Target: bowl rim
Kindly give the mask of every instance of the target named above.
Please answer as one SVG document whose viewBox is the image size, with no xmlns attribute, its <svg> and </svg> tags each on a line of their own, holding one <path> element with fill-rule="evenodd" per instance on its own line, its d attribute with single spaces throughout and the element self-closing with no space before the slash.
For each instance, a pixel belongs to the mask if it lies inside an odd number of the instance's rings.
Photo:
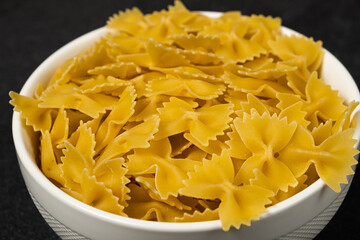
<svg viewBox="0 0 360 240">
<path fill-rule="evenodd" d="M 35 164 L 35 160 L 31 158 L 31 154 L 26 148 L 26 144 L 23 137 L 23 122 L 18 112 L 13 112 L 12 127 L 13 140 L 19 161 L 39 186 L 41 186 L 46 192 L 54 197 L 70 208 L 75 208 L 82 211 L 87 215 L 98 219 L 104 221 L 134 229 L 139 229 L 151 231 L 166 232 L 196 232 L 221 229 L 222 228 L 220 220 L 216 220 L 197 222 L 159 222 L 149 221 L 131 218 L 118 215 L 94 208 L 72 197 L 64 192 L 50 181 L 42 172 L 39 167 Z M 28 96 L 33 94 L 34 88 L 37 84 L 37 80 L 50 66 L 54 64 L 54 60 L 68 54 L 72 50 L 74 45 L 86 45 L 87 39 L 104 34 L 106 30 L 105 27 L 101 27 L 79 37 L 68 43 L 53 53 L 44 61 L 39 65 L 26 81 L 19 94 Z M 286 211 L 317 192 L 327 188 L 326 184 L 320 179 L 319 179 L 300 192 L 285 200 L 267 208 L 267 212 L 261 214 L 258 221 Z M 360 95 L 359 90 L 354 80 L 339 60 L 332 54 L 323 47 L 325 55 L 335 61 L 342 68 L 346 71 L 349 76 L 349 81 L 352 83 L 354 90 L 358 92 L 356 101 L 360 101 Z M 202 11 L 202 13 L 212 17 L 217 17 L 221 15 L 221 12 Z M 282 29 L 285 33 L 298 35 L 299 33 L 286 27 L 282 26 Z"/>
</svg>

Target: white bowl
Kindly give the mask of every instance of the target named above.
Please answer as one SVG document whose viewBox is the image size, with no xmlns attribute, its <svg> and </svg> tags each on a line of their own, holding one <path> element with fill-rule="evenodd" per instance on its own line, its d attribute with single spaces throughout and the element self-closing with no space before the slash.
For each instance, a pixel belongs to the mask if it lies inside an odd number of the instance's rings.
<svg viewBox="0 0 360 240">
<path fill-rule="evenodd" d="M 166 223 L 145 221 L 123 217 L 99 210 L 83 203 L 73 198 L 62 191 L 46 178 L 36 164 L 37 149 L 36 144 L 36 136 L 25 126 L 18 113 L 14 111 L 12 126 L 14 141 L 21 171 L 27 187 L 38 209 L 50 226 L 62 237 L 68 239 L 130 239 L 134 240 L 141 239 L 151 240 L 168 239 L 205 239 L 209 240 L 222 239 L 272 239 L 281 237 L 304 236 L 310 238 L 315 237 L 334 215 L 345 196 L 349 185 L 344 186 L 342 191 L 339 195 L 325 185 L 322 180 L 318 180 L 301 192 L 286 200 L 268 208 L 268 211 L 260 216 L 260 220 L 252 222 L 251 227 L 241 226 L 239 230 L 232 229 L 228 232 L 223 231 L 219 220 L 206 222 L 184 223 Z M 27 80 L 20 93 L 26 96 L 32 96 L 38 84 L 45 84 L 62 62 L 78 54 L 85 48 L 89 47 L 108 30 L 101 28 L 80 37 L 61 48 L 44 61 Z M 321 76 L 349 102 L 353 100 L 360 101 L 360 95 L 356 84 L 346 69 L 332 54 L 325 50 L 324 59 Z M 359 140 L 360 132 L 358 125 L 355 137 Z M 285 33 L 295 33 L 286 28 L 282 28 Z M 211 16 L 218 16 L 220 13 L 205 13 Z"/>
</svg>

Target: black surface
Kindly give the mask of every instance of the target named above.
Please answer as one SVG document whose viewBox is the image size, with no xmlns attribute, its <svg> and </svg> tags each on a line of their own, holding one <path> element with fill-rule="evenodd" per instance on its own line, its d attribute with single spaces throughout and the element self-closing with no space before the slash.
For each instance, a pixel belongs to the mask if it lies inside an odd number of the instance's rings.
<svg viewBox="0 0 360 240">
<path fill-rule="evenodd" d="M 9 103 L 8 91 L 13 90 L 19 92 L 21 87 L 29 76 L 42 61 L 56 50 L 73 39 L 91 30 L 103 26 L 110 15 L 126 8 L 137 6 L 145 13 L 165 8 L 173 1 L 120 1 L 75 1 L 10 1 L 0 0 L 0 76 L 1 80 L 0 155 L 0 239 L 59 239 L 48 226 L 37 211 L 28 194 L 21 176 L 13 145 L 11 133 L 11 123 L 12 109 Z M 344 64 L 358 84 L 360 83 L 360 28 L 358 24 L 360 20 L 360 2 L 356 0 L 334 1 L 318 1 L 307 0 L 297 1 L 283 0 L 279 1 L 223 0 L 219 1 L 211 0 L 184 0 L 185 5 L 192 10 L 210 10 L 217 11 L 240 10 L 246 15 L 254 13 L 281 17 L 284 25 L 315 39 L 323 41 L 325 47 L 331 52 Z M 316 239 L 360 239 L 360 178 L 358 169 L 349 193 L 336 215 Z"/>
</svg>

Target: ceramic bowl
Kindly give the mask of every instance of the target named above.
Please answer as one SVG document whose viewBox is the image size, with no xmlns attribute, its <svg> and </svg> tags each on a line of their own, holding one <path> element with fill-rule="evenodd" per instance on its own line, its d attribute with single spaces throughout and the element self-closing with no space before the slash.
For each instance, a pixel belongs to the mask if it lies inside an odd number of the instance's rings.
<svg viewBox="0 0 360 240">
<path fill-rule="evenodd" d="M 268 208 L 267 212 L 261 215 L 259 221 L 253 221 L 250 227 L 241 226 L 239 230 L 232 229 L 228 232 L 223 231 L 219 220 L 215 221 L 188 223 L 165 223 L 140 220 L 123 217 L 99 210 L 85 204 L 71 197 L 57 187 L 43 175 L 36 163 L 37 151 L 37 137 L 25 126 L 18 113 L 14 111 L 12 126 L 14 142 L 21 171 L 27 187 L 38 209 L 48 223 L 61 238 L 68 239 L 133 239 L 153 240 L 168 239 L 176 240 L 191 239 L 197 240 L 204 239 L 210 240 L 221 239 L 265 239 L 284 238 L 289 239 L 293 236 L 304 236 L 312 238 L 323 228 L 335 213 L 345 196 L 349 184 L 343 187 L 342 193 L 338 194 L 326 186 L 322 180 L 318 180 L 301 192 L 286 200 Z M 105 28 L 100 28 L 78 38 L 61 48 L 44 61 L 27 80 L 20 93 L 26 96 L 32 96 L 38 84 L 45 84 L 62 62 L 78 54 L 83 49 L 89 47 L 107 31 Z M 349 102 L 353 100 L 360 101 L 359 91 L 356 84 L 347 70 L 331 53 L 325 50 L 324 59 L 321 76 Z M 282 28 L 285 33 L 294 34 L 290 29 Z M 359 125 L 355 137 L 359 140 Z M 206 13 L 211 16 L 216 16 L 220 13 Z"/>
</svg>

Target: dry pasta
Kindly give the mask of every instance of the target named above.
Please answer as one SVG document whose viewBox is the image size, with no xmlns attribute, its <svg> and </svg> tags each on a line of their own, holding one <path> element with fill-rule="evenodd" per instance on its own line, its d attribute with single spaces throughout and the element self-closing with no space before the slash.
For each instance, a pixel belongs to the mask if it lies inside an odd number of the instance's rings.
<svg viewBox="0 0 360 240">
<path fill-rule="evenodd" d="M 347 183 L 346 175 L 353 174 L 351 166 L 356 164 L 352 123 L 351 117 L 358 106 L 357 102 L 346 103 L 331 87 L 325 84 L 319 73 L 324 55 L 321 42 L 302 36 L 288 36 L 281 34 L 281 19 L 254 15 L 246 17 L 239 12 L 227 12 L 217 18 L 212 18 L 187 10 L 179 0 L 167 9 L 144 15 L 137 7 L 111 16 L 107 24 L 108 33 L 90 48 L 66 62 L 54 73 L 47 86 L 39 86 L 31 98 L 10 91 L 11 103 L 27 125 L 40 134 L 40 168 L 49 179 L 66 193 L 81 201 L 99 209 L 123 216 L 154 221 L 179 222 L 207 221 L 220 219 L 224 230 L 250 224 L 271 206 L 292 196 L 320 178 L 337 193 L 341 190 L 340 184 Z"/>
</svg>

